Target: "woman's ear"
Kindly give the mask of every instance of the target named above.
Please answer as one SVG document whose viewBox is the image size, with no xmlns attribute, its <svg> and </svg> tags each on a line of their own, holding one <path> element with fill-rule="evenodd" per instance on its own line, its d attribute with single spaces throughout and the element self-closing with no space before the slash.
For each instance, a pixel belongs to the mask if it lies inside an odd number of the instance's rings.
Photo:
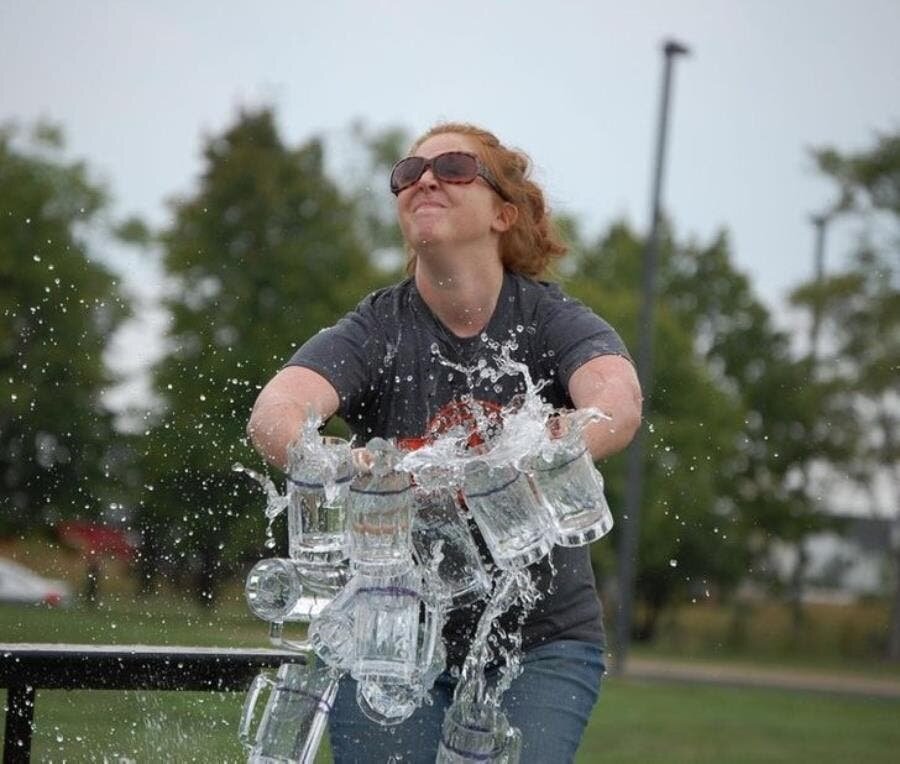
<svg viewBox="0 0 900 764">
<path fill-rule="evenodd" d="M 508 231 L 515 223 L 518 217 L 518 209 L 514 204 L 507 202 L 503 202 L 496 212 L 494 220 L 492 224 L 492 229 L 500 233 Z"/>
</svg>

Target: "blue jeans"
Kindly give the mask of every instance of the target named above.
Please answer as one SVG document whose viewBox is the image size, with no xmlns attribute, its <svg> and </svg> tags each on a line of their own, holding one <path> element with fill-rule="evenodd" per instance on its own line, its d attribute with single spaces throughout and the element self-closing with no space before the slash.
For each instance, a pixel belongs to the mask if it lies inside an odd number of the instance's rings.
<svg viewBox="0 0 900 764">
<path fill-rule="evenodd" d="M 523 655 L 521 673 L 502 697 L 502 707 L 511 725 L 522 731 L 522 764 L 536 762 L 569 762 L 573 760 L 589 717 L 599 695 L 601 679 L 604 672 L 603 651 L 600 646 L 586 642 L 559 640 L 529 650 Z M 348 677 L 342 678 L 329 725 L 332 748 L 336 764 L 380 764 L 389 761 L 393 755 L 396 761 L 434 764 L 445 712 L 452 702 L 456 681 L 446 671 L 437 680 L 431 693 L 432 705 L 424 704 L 407 720 L 398 726 L 383 727 L 368 720 L 358 708 L 355 697 L 356 683 Z M 489 671 L 487 676 L 490 681 L 497 671 Z"/>
</svg>

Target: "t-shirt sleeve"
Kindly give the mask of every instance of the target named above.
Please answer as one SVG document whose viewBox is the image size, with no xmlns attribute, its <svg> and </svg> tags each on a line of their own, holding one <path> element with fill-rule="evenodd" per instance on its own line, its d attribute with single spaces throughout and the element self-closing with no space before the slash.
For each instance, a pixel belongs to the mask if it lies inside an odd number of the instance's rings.
<svg viewBox="0 0 900 764">
<path fill-rule="evenodd" d="M 554 285 L 550 290 L 544 305 L 541 340 L 549 365 L 554 366 L 559 383 L 567 390 L 570 376 L 582 365 L 593 358 L 604 355 L 619 355 L 632 360 L 623 342 L 617 333 L 609 324 L 581 302 L 566 295 Z"/>
<path fill-rule="evenodd" d="M 370 392 L 374 360 L 384 356 L 382 335 L 379 331 L 371 295 L 332 326 L 320 330 L 295 351 L 284 366 L 301 366 L 317 372 L 332 384 L 340 399 L 338 414 L 344 418 L 363 403 Z"/>
</svg>

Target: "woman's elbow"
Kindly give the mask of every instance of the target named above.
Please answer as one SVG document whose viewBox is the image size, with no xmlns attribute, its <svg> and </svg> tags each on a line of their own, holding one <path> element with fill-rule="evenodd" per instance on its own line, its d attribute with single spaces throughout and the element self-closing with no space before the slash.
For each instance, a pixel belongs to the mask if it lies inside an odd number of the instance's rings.
<svg viewBox="0 0 900 764">
<path fill-rule="evenodd" d="M 621 426 L 621 430 L 623 437 L 623 448 L 629 445 L 636 435 L 642 423 L 642 405 L 639 397 L 623 416 L 623 420 Z"/>
</svg>

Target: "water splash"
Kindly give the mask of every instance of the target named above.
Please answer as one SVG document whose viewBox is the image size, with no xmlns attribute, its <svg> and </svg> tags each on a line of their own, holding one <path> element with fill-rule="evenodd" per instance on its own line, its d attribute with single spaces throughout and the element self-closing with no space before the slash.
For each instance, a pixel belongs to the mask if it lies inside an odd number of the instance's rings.
<svg viewBox="0 0 900 764">
<path fill-rule="evenodd" d="M 315 483 L 324 493 L 325 504 L 330 505 L 339 500 L 346 489 L 345 483 L 349 478 L 352 471 L 352 443 L 341 438 L 320 436 L 319 431 L 322 424 L 321 418 L 310 408 L 307 418 L 301 426 L 297 436 L 287 448 L 287 472 L 292 481 L 307 484 Z"/>
<path fill-rule="evenodd" d="M 526 390 L 497 412 L 488 412 L 469 392 L 460 398 L 456 408 L 464 414 L 463 420 L 436 434 L 426 446 L 406 454 L 395 468 L 414 474 L 419 485 L 428 490 L 444 487 L 458 488 L 462 486 L 467 465 L 479 460 L 492 469 L 511 465 L 521 470 L 532 456 L 539 455 L 550 463 L 559 449 L 567 448 L 573 439 L 581 438 L 587 425 L 610 417 L 597 409 L 589 408 L 563 412 L 558 411 L 541 397 L 540 391 L 549 384 L 549 380 L 534 381 L 527 365 L 513 358 L 512 353 L 519 347 L 515 336 L 502 344 L 482 334 L 482 342 L 494 351 L 492 365 L 483 358 L 470 367 L 445 359 L 436 344 L 430 349 L 439 363 L 463 374 L 471 391 L 480 380 L 495 384 L 506 378 L 521 379 Z M 481 442 L 473 447 L 473 432 L 478 435 Z M 562 423 L 551 429 L 550 424 L 553 418 Z"/>
<path fill-rule="evenodd" d="M 267 498 L 267 502 L 265 514 L 270 523 L 282 512 L 285 510 L 288 504 L 288 496 L 280 493 L 271 478 L 243 465 L 236 461 L 231 467 L 234 472 L 245 474 L 259 484 L 265 493 Z"/>
<path fill-rule="evenodd" d="M 497 577 L 493 593 L 478 623 L 471 647 L 465 659 L 454 695 L 454 703 L 469 707 L 491 706 L 499 709 L 500 698 L 520 671 L 521 645 L 520 634 L 510 635 L 498 629 L 499 635 L 511 641 L 511 645 L 496 652 L 492 646 L 491 633 L 495 623 L 502 615 L 517 604 L 521 607 L 520 623 L 537 603 L 541 595 L 529 571 L 523 569 L 506 571 Z M 502 659 L 503 664 L 500 670 L 500 678 L 493 688 L 488 687 L 485 676 L 485 668 L 496 658 Z"/>
</svg>

